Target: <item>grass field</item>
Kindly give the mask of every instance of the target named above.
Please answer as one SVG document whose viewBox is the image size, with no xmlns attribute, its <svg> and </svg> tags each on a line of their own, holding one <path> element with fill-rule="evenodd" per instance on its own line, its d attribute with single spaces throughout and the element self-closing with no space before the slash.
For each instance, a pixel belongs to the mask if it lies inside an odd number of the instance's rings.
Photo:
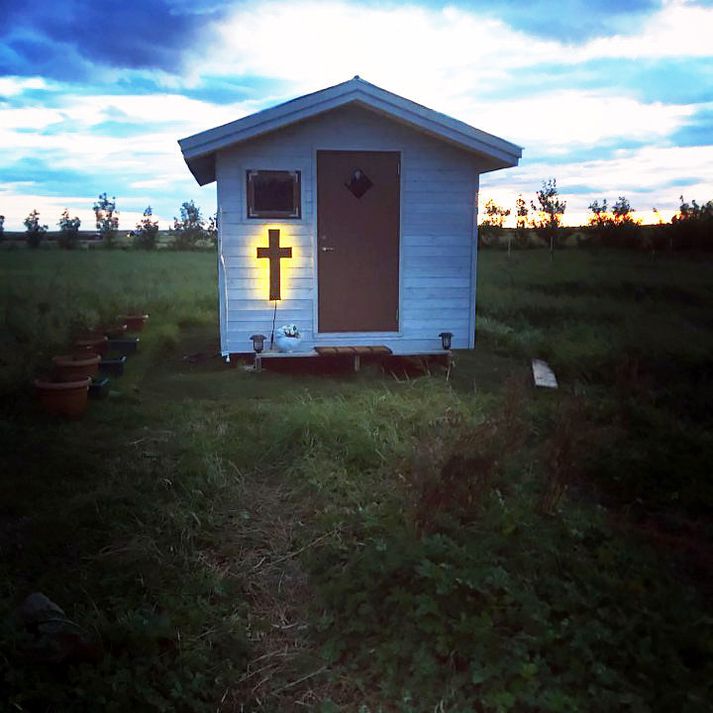
<svg viewBox="0 0 713 713">
<path fill-rule="evenodd" d="M 400 364 L 384 372 L 374 366 L 357 375 L 336 368 L 327 373 L 247 373 L 216 358 L 215 255 L 6 251 L 0 258 L 0 693 L 8 710 L 43 711 L 459 711 L 711 711 L 711 492 L 713 365 L 711 262 L 685 258 L 659 259 L 616 253 L 561 252 L 551 264 L 544 250 L 506 254 L 484 250 L 479 263 L 478 349 L 458 354 L 451 380 L 440 371 L 422 377 Z M 152 313 L 141 347 L 106 401 L 94 402 L 82 422 L 56 422 L 37 412 L 28 381 L 68 344 L 71 332 L 136 308 Z M 77 624 L 81 646 L 59 664 L 11 612 L 32 591 L 45 592 Z M 527 380 L 531 356 L 548 358 L 563 386 L 558 392 L 536 392 Z"/>
</svg>

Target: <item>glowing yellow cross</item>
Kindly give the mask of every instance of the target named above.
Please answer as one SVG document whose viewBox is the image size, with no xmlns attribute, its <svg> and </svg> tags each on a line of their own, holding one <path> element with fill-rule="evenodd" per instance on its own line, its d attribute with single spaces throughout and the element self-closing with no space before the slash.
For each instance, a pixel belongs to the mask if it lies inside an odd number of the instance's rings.
<svg viewBox="0 0 713 713">
<path fill-rule="evenodd" d="M 269 247 L 257 247 L 257 258 L 267 258 L 269 262 L 270 283 L 269 294 L 269 300 L 281 300 L 280 287 L 280 260 L 283 258 L 292 258 L 292 247 L 280 247 L 279 243 L 280 237 L 280 229 L 269 229 Z"/>
</svg>

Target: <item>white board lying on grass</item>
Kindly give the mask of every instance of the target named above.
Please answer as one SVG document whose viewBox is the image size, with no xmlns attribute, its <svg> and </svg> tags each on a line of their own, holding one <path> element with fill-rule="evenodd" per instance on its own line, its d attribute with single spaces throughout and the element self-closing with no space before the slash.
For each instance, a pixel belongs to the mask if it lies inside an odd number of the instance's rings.
<svg viewBox="0 0 713 713">
<path fill-rule="evenodd" d="M 532 367 L 534 382 L 536 386 L 548 388 L 558 388 L 557 380 L 554 373 L 548 364 L 544 360 L 536 359 L 532 359 Z"/>
</svg>

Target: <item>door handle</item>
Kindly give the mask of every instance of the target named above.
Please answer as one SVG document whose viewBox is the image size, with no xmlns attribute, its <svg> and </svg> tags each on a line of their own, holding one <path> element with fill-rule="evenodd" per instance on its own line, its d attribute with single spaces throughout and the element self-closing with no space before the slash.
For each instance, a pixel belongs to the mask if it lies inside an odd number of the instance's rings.
<svg viewBox="0 0 713 713">
<path fill-rule="evenodd" d="M 319 249 L 323 252 L 334 252 L 335 248 L 331 247 L 323 246 Z"/>
</svg>

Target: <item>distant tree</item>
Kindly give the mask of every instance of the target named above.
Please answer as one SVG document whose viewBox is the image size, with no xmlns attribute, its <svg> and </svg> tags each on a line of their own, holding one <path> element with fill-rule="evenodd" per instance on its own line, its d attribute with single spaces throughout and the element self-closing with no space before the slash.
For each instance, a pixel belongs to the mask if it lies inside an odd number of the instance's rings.
<svg viewBox="0 0 713 713">
<path fill-rule="evenodd" d="M 527 203 L 520 193 L 516 200 L 515 206 L 516 216 L 516 232 L 517 240 L 521 245 L 525 244 L 527 237 L 527 231 L 529 211 L 528 208 Z"/>
<path fill-rule="evenodd" d="M 620 245 L 632 249 L 644 246 L 641 240 L 641 219 L 634 217 L 635 209 L 632 208 L 628 199 L 623 196 L 619 196 L 612 208 L 613 226 L 612 232 L 614 241 Z"/>
<path fill-rule="evenodd" d="M 207 238 L 212 242 L 213 246 L 217 246 L 218 236 L 218 215 L 217 213 L 212 216 L 209 219 L 207 227 L 205 231 Z"/>
<path fill-rule="evenodd" d="M 0 240 L 1 242 L 4 238 L 4 223 L 5 217 L 4 215 L 0 215 Z"/>
<path fill-rule="evenodd" d="M 23 222 L 26 228 L 26 239 L 29 247 L 34 248 L 38 248 L 47 230 L 47 225 L 41 225 L 39 221 L 39 212 L 33 209 Z"/>
<path fill-rule="evenodd" d="M 485 209 L 486 216 L 480 225 L 501 229 L 503 228 L 505 219 L 510 215 L 511 211 L 500 206 L 491 198 L 486 202 Z"/>
<path fill-rule="evenodd" d="M 70 218 L 68 209 L 65 209 L 58 223 L 60 229 L 60 233 L 58 239 L 58 244 L 60 248 L 67 249 L 73 249 L 77 247 L 79 243 L 79 228 L 82 222 L 78 217 Z"/>
<path fill-rule="evenodd" d="M 157 221 L 153 220 L 152 206 L 148 206 L 143 213 L 143 219 L 137 223 L 136 228 L 132 231 L 133 243 L 134 247 L 146 250 L 155 250 L 157 243 L 157 239 L 159 227 Z"/>
<path fill-rule="evenodd" d="M 94 203 L 93 208 L 96 219 L 96 228 L 106 248 L 114 248 L 119 225 L 119 214 L 116 210 L 116 196 L 109 199 L 106 192 L 98 196 L 98 200 Z"/>
<path fill-rule="evenodd" d="M 566 209 L 566 202 L 560 199 L 555 178 L 542 182 L 542 188 L 536 193 L 537 203 L 531 202 L 531 207 L 538 217 L 533 219 L 533 227 L 549 241 L 550 255 L 553 256 L 555 244 L 562 218 Z"/>
<path fill-rule="evenodd" d="M 607 199 L 603 198 L 601 205 L 598 200 L 593 201 L 588 207 L 592 214 L 588 219 L 588 225 L 597 230 L 602 230 L 607 229 L 611 226 L 612 218 L 608 211 Z"/>
<path fill-rule="evenodd" d="M 615 247 L 639 247 L 643 245 L 642 241 L 633 239 L 639 237 L 639 231 L 641 220 L 633 216 L 635 211 L 626 197 L 620 195 L 610 211 L 606 199 L 602 200 L 601 205 L 597 199 L 588 206 L 592 214 L 588 220 L 588 224 L 597 235 L 600 242 L 604 245 Z"/>
<path fill-rule="evenodd" d="M 673 216 L 673 220 L 685 223 L 687 222 L 692 223 L 709 222 L 713 217 L 713 201 L 709 201 L 701 205 L 694 200 L 691 201 L 690 205 L 683 200 L 683 196 L 680 196 L 681 205 L 677 214 Z"/>
<path fill-rule="evenodd" d="M 704 204 L 700 204 L 694 199 L 690 203 L 686 202 L 683 196 L 680 196 L 680 204 L 678 212 L 671 219 L 670 245 L 671 249 L 675 248 L 690 249 L 713 249 L 713 201 L 711 200 Z"/>
<path fill-rule="evenodd" d="M 619 196 L 612 208 L 612 212 L 614 224 L 614 229 L 615 233 L 619 239 L 625 238 L 629 241 L 629 247 L 633 247 L 636 245 L 631 240 L 637 236 L 642 221 L 634 216 L 635 210 L 631 205 L 628 199 L 623 196 Z"/>
<path fill-rule="evenodd" d="M 504 208 L 499 205 L 491 198 L 486 202 L 485 209 L 485 215 L 480 224 L 480 235 L 484 237 L 497 237 L 502 235 L 505 218 L 510 214 L 510 210 Z"/>
<path fill-rule="evenodd" d="M 591 245 L 607 245 L 610 241 L 610 234 L 613 224 L 613 219 L 608 206 L 607 199 L 603 198 L 600 204 L 599 200 L 594 200 L 588 207 L 592 214 L 588 217 L 588 227 L 592 234 L 589 243 Z"/>
<path fill-rule="evenodd" d="M 192 250 L 196 248 L 199 241 L 206 237 L 206 231 L 204 225 L 204 221 L 201 215 L 200 209 L 192 200 L 187 202 L 182 203 L 180 209 L 180 219 L 174 217 L 173 227 L 170 231 L 173 238 L 171 246 L 177 250 Z"/>
<path fill-rule="evenodd" d="M 636 225 L 640 223 L 640 220 L 634 218 L 633 214 L 635 211 L 627 198 L 623 196 L 619 196 L 612 208 L 612 213 L 615 226 Z"/>
</svg>

